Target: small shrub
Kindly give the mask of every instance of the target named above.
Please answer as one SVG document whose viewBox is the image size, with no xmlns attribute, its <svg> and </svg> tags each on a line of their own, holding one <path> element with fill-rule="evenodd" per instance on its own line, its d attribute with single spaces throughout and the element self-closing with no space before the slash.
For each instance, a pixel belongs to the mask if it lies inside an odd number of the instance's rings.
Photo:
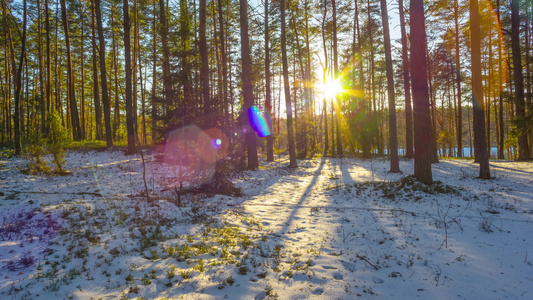
<svg viewBox="0 0 533 300">
<path fill-rule="evenodd" d="M 66 170 L 63 168 L 66 163 L 65 156 L 65 149 L 68 145 L 70 140 L 68 131 L 62 124 L 61 119 L 57 113 L 53 113 L 49 115 L 48 122 L 50 126 L 50 130 L 48 139 L 49 145 L 49 151 L 53 157 L 53 161 L 57 167 L 57 172 L 60 174 L 65 174 Z"/>
<path fill-rule="evenodd" d="M 50 171 L 47 162 L 43 158 L 44 155 L 46 155 L 45 142 L 45 138 L 44 140 L 39 132 L 35 132 L 30 135 L 28 145 L 26 146 L 26 150 L 29 160 L 29 171 L 31 174 L 35 174 L 43 172 L 45 173 Z"/>
</svg>

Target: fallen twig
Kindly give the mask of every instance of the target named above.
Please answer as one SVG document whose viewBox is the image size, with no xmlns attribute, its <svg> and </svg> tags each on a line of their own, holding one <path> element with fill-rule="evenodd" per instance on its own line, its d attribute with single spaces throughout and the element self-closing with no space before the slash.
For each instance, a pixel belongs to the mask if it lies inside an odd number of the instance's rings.
<svg viewBox="0 0 533 300">
<path fill-rule="evenodd" d="M 356 257 L 363 260 L 373 267 L 377 270 L 379 270 L 379 267 L 375 265 L 368 261 L 368 259 L 362 255 L 361 254 L 357 254 Z"/>
</svg>

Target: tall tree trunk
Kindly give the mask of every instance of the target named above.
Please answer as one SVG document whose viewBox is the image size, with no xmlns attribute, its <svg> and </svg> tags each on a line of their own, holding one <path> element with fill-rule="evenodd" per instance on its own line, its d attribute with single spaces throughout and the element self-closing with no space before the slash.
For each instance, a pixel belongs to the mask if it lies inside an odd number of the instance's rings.
<svg viewBox="0 0 533 300">
<path fill-rule="evenodd" d="M 166 14 L 165 0 L 159 0 L 160 16 L 160 29 L 161 41 L 163 52 L 163 66 L 162 64 L 163 74 L 164 106 L 164 111 L 168 112 L 172 103 L 170 103 L 171 99 L 172 91 L 170 73 L 170 52 L 168 44 L 168 24 Z"/>
<path fill-rule="evenodd" d="M 432 127 L 429 106 L 429 96 L 427 78 L 426 39 L 424 7 L 423 0 L 410 0 L 410 5 L 411 15 L 410 19 L 411 57 L 410 62 L 413 94 L 414 126 L 414 143 L 415 151 L 414 174 L 419 181 L 428 184 L 432 183 L 432 173 L 431 168 L 432 150 L 429 146 L 431 137 L 431 131 L 427 129 Z"/>
<path fill-rule="evenodd" d="M 41 133 L 46 133 L 46 101 L 44 97 L 45 96 L 44 91 L 44 72 L 42 48 L 42 22 L 41 1 L 37 0 L 38 12 L 38 49 L 39 81 L 40 106 L 41 126 Z"/>
<path fill-rule="evenodd" d="M 134 131 L 134 141 L 139 142 L 138 123 L 138 113 L 137 115 L 138 107 L 138 88 L 137 71 L 140 67 L 137 63 L 137 58 L 140 54 L 139 39 L 138 3 L 138 0 L 134 0 L 134 15 L 133 44 L 132 73 L 132 119 Z"/>
<path fill-rule="evenodd" d="M 336 11 L 337 13 L 336 4 L 336 0 L 332 0 L 333 27 L 333 44 L 334 66 L 334 79 L 339 80 L 338 60 L 337 45 L 337 22 Z M 336 126 L 337 146 L 337 153 L 340 158 L 344 157 L 343 156 L 343 150 L 339 119 L 341 118 L 341 103 L 339 98 L 336 94 L 335 101 Z"/>
<path fill-rule="evenodd" d="M 325 61 L 323 73 L 323 81 L 325 84 L 328 70 L 328 56 L 326 42 L 325 28 L 326 26 L 327 6 L 327 2 L 328 1 L 324 0 L 324 7 L 321 31 L 322 35 L 324 55 Z M 324 156 L 328 156 L 329 146 L 328 128 L 327 117 L 327 102 L 325 96 L 323 100 L 324 124 L 324 133 L 325 131 L 324 140 Z"/>
<path fill-rule="evenodd" d="M 102 96 L 104 119 L 106 135 L 106 145 L 108 149 L 113 146 L 111 123 L 110 103 L 108 93 L 107 77 L 106 73 L 105 46 L 105 38 L 103 32 L 102 20 L 100 8 L 101 6 L 101 0 L 95 0 L 95 12 L 97 21 L 97 25 L 99 38 L 99 46 L 100 68 L 100 78 L 102 86 Z"/>
<path fill-rule="evenodd" d="M 463 157 L 463 144 L 462 111 L 462 100 L 461 77 L 461 61 L 459 49 L 459 30 L 460 30 L 458 21 L 459 9 L 459 5 L 458 0 L 455 0 L 454 5 L 454 11 L 455 33 L 455 44 L 456 66 L 456 74 L 457 96 L 457 122 L 456 126 L 457 148 L 458 148 L 457 157 Z"/>
<path fill-rule="evenodd" d="M 204 107 L 204 115 L 205 121 L 207 128 L 211 127 L 216 126 L 216 119 L 214 119 L 212 115 L 213 111 L 212 105 L 210 97 L 209 76 L 209 68 L 208 53 L 206 37 L 206 30 L 207 24 L 206 7 L 206 0 L 200 0 L 200 22 L 199 43 L 201 62 L 200 74 L 201 88 L 202 95 Z"/>
<path fill-rule="evenodd" d="M 218 0 L 218 12 L 220 35 L 220 49 L 222 64 L 222 100 L 224 112 L 224 126 L 227 130 L 225 131 L 229 134 L 231 129 L 230 124 L 229 112 L 228 93 L 228 73 L 226 47 L 227 42 L 225 36 L 224 17 L 222 4 L 222 0 Z M 266 21 L 268 25 L 268 15 L 265 15 Z M 268 0 L 266 0 L 266 6 L 268 6 Z M 264 50 L 267 52 L 268 48 Z M 268 76 L 266 80 L 269 80 Z M 267 84 L 267 89 L 269 88 Z M 272 111 L 267 111 L 270 113 Z M 272 136 L 269 137 L 272 139 Z"/>
<path fill-rule="evenodd" d="M 385 50 L 386 70 L 388 94 L 389 116 L 389 131 L 390 165 L 390 172 L 395 173 L 400 171 L 398 153 L 397 132 L 396 115 L 395 96 L 392 61 L 390 37 L 388 20 L 388 16 L 386 0 L 380 0 L 383 26 L 384 44 Z"/>
<path fill-rule="evenodd" d="M 151 128 L 152 144 L 155 144 L 157 140 L 156 136 L 157 132 L 157 112 L 158 106 L 157 108 L 156 94 L 157 78 L 156 74 L 157 68 L 157 36 L 156 5 L 156 1 L 154 0 L 153 5 L 153 20 L 152 25 L 153 29 L 152 56 L 152 81 L 151 83 L 152 87 L 151 96 L 151 117 L 152 121 Z"/>
<path fill-rule="evenodd" d="M 498 159 L 504 159 L 504 120 L 503 115 L 504 117 L 503 110 L 503 62 L 504 58 L 502 52 L 503 44 L 502 37 L 498 37 L 498 62 L 499 84 L 499 131 L 498 154 Z M 498 24 L 501 24 L 500 7 L 500 2 L 501 1 L 497 0 L 497 10 Z"/>
<path fill-rule="evenodd" d="M 85 46 L 85 34 L 84 19 L 85 15 L 84 10 L 85 8 L 83 2 L 81 2 L 81 8 L 80 12 L 81 18 L 81 25 L 80 48 L 81 82 L 81 89 L 80 118 L 80 124 L 81 132 L 80 130 L 81 139 L 86 140 L 86 132 L 85 109 L 85 72 L 84 74 L 85 66 L 85 49 L 84 44 Z"/>
<path fill-rule="evenodd" d="M 21 117 L 20 108 L 20 102 L 22 90 L 22 68 L 23 70 L 26 55 L 26 51 L 27 15 L 27 1 L 25 0 L 23 2 L 23 34 L 21 40 L 22 44 L 21 51 L 21 55 L 19 61 L 19 67 L 15 70 L 16 74 L 15 104 L 14 119 L 15 143 L 15 154 L 20 156 L 21 152 L 21 138 L 20 121 Z"/>
<path fill-rule="evenodd" d="M 113 113 L 113 137 L 117 139 L 117 132 L 120 126 L 121 119 L 120 116 L 120 103 L 119 96 L 118 61 L 118 52 L 117 41 L 115 37 L 115 30 L 111 30 L 112 50 L 112 63 L 114 78 L 114 92 L 115 102 Z M 111 25 L 113 29 L 117 25 L 115 21 L 115 14 L 116 4 L 113 4 L 111 11 Z"/>
<path fill-rule="evenodd" d="M 474 136 L 475 150 L 474 154 L 477 158 L 480 164 L 479 178 L 488 179 L 490 178 L 489 164 L 485 133 L 485 123 L 484 106 L 481 67 L 481 40 L 478 0 L 470 0 L 470 13 L 471 35 L 472 63 L 472 87 L 474 115 Z"/>
<path fill-rule="evenodd" d="M 271 94 L 271 85 L 270 62 L 270 48 L 269 39 L 270 35 L 269 26 L 269 1 L 265 0 L 265 83 L 266 87 L 265 94 L 265 100 L 266 112 L 270 117 L 272 113 Z M 274 140 L 271 127 L 270 129 L 271 134 L 266 138 L 266 147 L 267 161 L 274 161 L 273 150 L 273 142 Z M 224 62 L 224 55 L 223 57 L 223 64 Z M 226 76 L 224 74 L 224 79 Z M 219 0 L 220 4 L 221 0 Z M 219 7 L 219 11 L 221 10 Z M 222 28 L 222 21 L 221 24 Z"/>
<path fill-rule="evenodd" d="M 69 34 L 65 0 L 60 0 L 61 4 L 62 17 L 62 21 L 65 35 L 66 46 L 67 52 L 67 74 L 68 94 L 70 109 L 70 113 L 72 128 L 73 139 L 77 141 L 81 140 L 81 128 L 79 120 L 79 116 L 77 106 L 75 95 L 74 77 L 72 63 L 70 45 L 70 39 Z"/>
<path fill-rule="evenodd" d="M 123 3 L 124 31 L 125 63 L 125 73 L 126 87 L 125 85 L 126 93 L 126 97 L 125 101 L 126 107 L 126 118 L 127 140 L 127 147 L 126 154 L 129 155 L 136 153 L 135 144 L 135 135 L 133 121 L 132 79 L 131 51 L 131 28 L 129 12 L 129 7 L 128 0 L 124 0 Z"/>
<path fill-rule="evenodd" d="M 511 21 L 512 25 L 511 36 L 512 47 L 513 67 L 513 75 L 514 79 L 515 95 L 516 117 L 520 125 L 516 126 L 519 132 L 518 141 L 518 160 L 529 160 L 530 158 L 528 139 L 525 128 L 525 120 L 526 114 L 525 109 L 524 90 L 520 44 L 520 21 L 519 8 L 520 0 L 511 0 Z"/>
<path fill-rule="evenodd" d="M 249 108 L 254 105 L 253 90 L 251 77 L 252 73 L 251 66 L 250 49 L 248 24 L 247 1 L 245 0 L 240 0 L 240 21 L 242 68 L 243 96 L 244 105 L 243 110 L 244 113 L 248 113 Z M 256 133 L 252 130 L 246 133 L 246 140 L 248 156 L 248 169 L 255 169 L 258 167 L 257 144 L 257 140 Z M 290 103 L 290 96 L 286 101 Z M 288 104 L 289 108 L 290 110 L 290 104 Z"/>
<path fill-rule="evenodd" d="M 95 0 L 91 0 L 92 31 L 92 64 L 93 68 L 92 72 L 93 78 L 93 93 L 94 101 L 95 121 L 95 125 L 96 135 L 95 133 L 96 140 L 103 140 L 102 123 L 102 110 L 100 100 L 98 73 L 97 60 L 98 60 L 97 53 L 96 25 L 95 16 Z"/>
<path fill-rule="evenodd" d="M 296 153 L 295 149 L 292 114 L 292 109 L 290 103 L 290 90 L 288 68 L 286 45 L 286 32 L 285 23 L 286 25 L 285 16 L 285 0 L 281 0 L 281 8 L 280 6 L 281 14 L 281 45 L 282 59 L 283 71 L 284 85 L 287 116 L 288 145 L 289 147 L 290 168 L 297 168 Z"/>
<path fill-rule="evenodd" d="M 405 157 L 410 158 L 414 158 L 413 147 L 413 125 L 411 101 L 411 91 L 409 69 L 408 49 L 407 42 L 407 38 L 405 22 L 403 0 L 398 0 L 399 8 L 399 13 L 401 32 L 402 54 L 402 64 L 404 85 L 405 101 L 405 111 L 406 133 L 406 146 Z"/>
<path fill-rule="evenodd" d="M 141 90 L 141 108 L 142 112 L 141 114 L 142 130 L 143 128 L 142 137 L 142 143 L 147 146 L 147 140 L 146 119 L 146 93 L 145 95 L 146 89 L 145 82 L 143 82 L 142 64 L 141 53 L 139 48 L 138 62 L 139 70 L 139 75 Z M 145 71 L 146 73 L 146 68 Z"/>
<path fill-rule="evenodd" d="M 46 48 L 47 46 L 46 53 L 47 57 L 46 68 L 46 107 L 47 113 L 50 113 L 53 108 L 51 105 L 51 59 L 50 54 L 51 50 L 50 45 L 50 37 L 51 33 L 49 13 L 49 8 L 48 1 L 50 0 L 45 0 L 45 17 L 46 39 Z"/>
</svg>

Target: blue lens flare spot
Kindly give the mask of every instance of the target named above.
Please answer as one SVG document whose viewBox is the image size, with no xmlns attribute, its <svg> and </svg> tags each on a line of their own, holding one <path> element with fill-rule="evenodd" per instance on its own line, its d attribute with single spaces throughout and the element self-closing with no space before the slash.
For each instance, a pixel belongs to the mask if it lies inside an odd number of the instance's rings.
<svg viewBox="0 0 533 300">
<path fill-rule="evenodd" d="M 212 139 L 211 143 L 211 147 L 214 149 L 219 149 L 221 147 L 222 143 L 221 139 L 217 138 L 216 139 Z"/>
<path fill-rule="evenodd" d="M 264 137 L 272 135 L 272 122 L 270 117 L 268 113 L 260 110 L 257 106 L 251 106 L 248 110 L 248 116 L 251 127 L 256 131 L 259 137 Z"/>
</svg>

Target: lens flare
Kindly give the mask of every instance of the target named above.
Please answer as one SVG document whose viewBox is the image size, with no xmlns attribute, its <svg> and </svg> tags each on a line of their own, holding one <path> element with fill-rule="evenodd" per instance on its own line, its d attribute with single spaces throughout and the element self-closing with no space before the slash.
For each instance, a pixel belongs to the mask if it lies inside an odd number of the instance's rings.
<svg viewBox="0 0 533 300">
<path fill-rule="evenodd" d="M 272 122 L 268 112 L 261 111 L 257 106 L 251 106 L 248 110 L 248 114 L 249 122 L 251 126 L 257 133 L 258 137 L 264 137 L 272 135 Z"/>
</svg>

